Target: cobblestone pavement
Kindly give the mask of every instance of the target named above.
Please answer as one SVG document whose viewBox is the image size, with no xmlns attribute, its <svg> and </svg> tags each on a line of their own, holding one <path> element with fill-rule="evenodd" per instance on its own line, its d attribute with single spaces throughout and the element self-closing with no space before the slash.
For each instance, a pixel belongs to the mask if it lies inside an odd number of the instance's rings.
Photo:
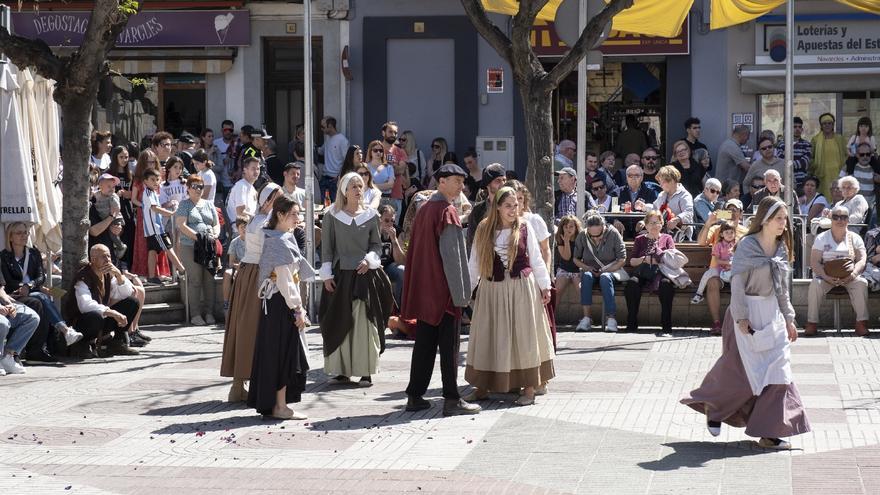
<svg viewBox="0 0 880 495">
<path fill-rule="evenodd" d="M 350 493 L 755 493 L 880 494 L 880 340 L 855 338 L 852 333 L 799 340 L 793 348 L 793 370 L 815 431 L 792 439 L 793 452 L 766 452 L 737 430 L 726 427 L 718 439 L 707 434 L 702 417 L 677 401 L 696 385 L 720 353 L 720 339 L 686 331 L 662 338 L 651 334 L 560 333 L 556 377 L 534 407 L 514 408 L 511 396 L 497 396 L 478 417 L 441 417 L 438 366 L 429 395 L 434 408 L 415 414 L 402 411 L 412 343 L 391 339 L 372 388 L 331 386 L 321 372 L 320 335 L 310 332 L 313 373 L 303 402 L 294 408 L 310 415 L 308 422 L 265 422 L 244 406 L 225 403 L 229 383 L 218 376 L 222 329 L 205 327 L 174 328 L 154 327 L 147 332 L 155 338 L 142 355 L 58 366 L 30 366 L 26 375 L 0 377 L 0 494 L 76 493 L 89 494 Z"/>
</svg>

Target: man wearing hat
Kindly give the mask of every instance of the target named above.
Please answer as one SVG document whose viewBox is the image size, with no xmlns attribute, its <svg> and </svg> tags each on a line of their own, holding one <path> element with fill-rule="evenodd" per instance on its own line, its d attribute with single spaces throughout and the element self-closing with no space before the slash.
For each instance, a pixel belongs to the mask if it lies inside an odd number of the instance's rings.
<svg viewBox="0 0 880 495">
<path fill-rule="evenodd" d="M 435 358 L 439 347 L 444 405 L 443 416 L 478 413 L 481 409 L 478 405 L 468 403 L 461 399 L 457 386 L 457 365 L 462 309 L 467 306 L 470 298 L 470 285 L 464 234 L 457 212 L 452 202 L 461 195 L 467 173 L 457 165 L 447 163 L 438 169 L 434 176 L 437 181 L 437 192 L 419 209 L 415 219 L 406 260 L 400 318 L 417 320 L 416 340 L 413 349 L 409 384 L 406 390 L 407 400 L 406 411 L 418 411 L 430 408 L 430 403 L 422 397 L 427 391 L 433 370 Z"/>
<path fill-rule="evenodd" d="M 94 195 L 90 209 L 89 247 L 98 244 L 104 244 L 110 249 L 114 265 L 125 253 L 127 247 L 119 237 L 122 227 L 125 223 L 121 214 L 121 206 L 119 197 L 115 192 L 115 187 L 119 184 L 120 179 L 109 173 L 104 172 L 98 179 L 98 190 Z"/>
<path fill-rule="evenodd" d="M 726 201 L 723 208 L 724 214 L 717 211 L 710 212 L 706 221 L 697 238 L 697 243 L 702 246 L 714 246 L 720 234 L 720 222 L 729 221 L 735 223 L 735 238 L 737 242 L 749 231 L 742 223 L 743 215 L 743 204 L 739 199 L 733 198 Z M 713 324 L 709 334 L 714 335 L 721 335 L 721 300 L 720 291 L 724 282 L 718 277 L 712 277 L 708 282 L 704 293 Z M 728 219 L 718 218 L 721 216 L 728 216 Z"/>
<path fill-rule="evenodd" d="M 252 145 L 257 151 L 256 157 L 260 159 L 260 169 L 258 177 L 253 186 L 258 190 L 262 190 L 264 185 L 273 180 L 267 172 L 270 160 L 274 168 L 280 172 L 282 168 L 280 160 L 275 155 L 275 142 L 272 136 L 264 129 L 256 129 L 251 133 Z M 279 182 L 275 181 L 276 184 L 280 186 Z"/>
<path fill-rule="evenodd" d="M 474 239 L 477 227 L 482 219 L 486 216 L 489 206 L 496 193 L 507 182 L 505 169 L 500 163 L 492 163 L 483 169 L 480 185 L 481 189 L 486 189 L 487 193 L 485 199 L 475 204 L 469 216 L 467 231 L 467 247 L 469 252 Z"/>
<path fill-rule="evenodd" d="M 192 158 L 196 150 L 195 146 L 196 140 L 195 136 L 185 131 L 180 134 L 178 140 L 178 144 L 180 151 L 176 154 L 183 161 L 185 172 L 184 176 L 196 173 L 196 170 Z"/>
<path fill-rule="evenodd" d="M 283 179 L 282 192 L 285 196 L 298 204 L 301 208 L 305 208 L 305 190 L 297 185 L 300 177 L 302 164 L 298 161 L 294 161 L 286 164 L 283 171 Z"/>
<path fill-rule="evenodd" d="M 559 189 L 555 191 L 554 212 L 554 217 L 557 223 L 564 216 L 577 214 L 577 193 L 576 189 L 577 181 L 577 173 L 572 167 L 563 167 L 560 171 L 556 172 Z"/>
<path fill-rule="evenodd" d="M 253 142 L 253 135 L 258 133 L 262 136 L 262 132 L 257 130 L 251 125 L 245 125 L 241 126 L 239 138 L 239 145 L 236 151 L 236 160 L 232 178 L 236 179 L 241 177 L 244 161 L 248 158 L 256 157 L 258 160 L 262 158 L 260 151 Z"/>
</svg>

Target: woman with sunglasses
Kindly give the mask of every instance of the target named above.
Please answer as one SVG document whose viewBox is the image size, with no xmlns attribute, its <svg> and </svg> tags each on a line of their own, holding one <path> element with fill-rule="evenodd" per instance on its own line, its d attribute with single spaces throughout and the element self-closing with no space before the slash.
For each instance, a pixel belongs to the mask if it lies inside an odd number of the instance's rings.
<svg viewBox="0 0 880 495">
<path fill-rule="evenodd" d="M 377 140 L 373 140 L 367 148 L 368 154 L 366 165 L 372 175 L 372 183 L 380 190 L 383 197 L 390 198 L 391 191 L 394 186 L 395 178 L 395 173 L 394 168 L 387 163 L 385 150 L 381 142 Z"/>
<path fill-rule="evenodd" d="M 424 187 L 429 189 L 431 178 L 432 180 L 434 174 L 444 163 L 444 158 L 448 150 L 448 146 L 446 140 L 441 137 L 433 139 L 431 146 L 431 157 L 429 158 L 430 168 L 424 179 Z"/>
<path fill-rule="evenodd" d="M 855 331 L 859 337 L 869 334 L 868 326 L 869 314 L 867 305 L 868 281 L 862 276 L 867 262 L 867 252 L 865 244 L 861 236 L 849 230 L 850 212 L 844 206 L 838 205 L 831 209 L 831 229 L 821 233 L 816 237 L 811 251 L 810 262 L 814 277 L 810 284 L 808 296 L 808 312 L 805 335 L 812 336 L 818 332 L 819 311 L 826 294 L 835 287 L 844 287 L 849 294 L 856 318 Z"/>
<path fill-rule="evenodd" d="M 702 192 L 694 198 L 694 205 L 695 223 L 706 223 L 710 213 L 723 207 L 723 202 L 719 200 L 721 192 L 721 182 L 715 178 L 711 178 L 707 180 Z"/>
<path fill-rule="evenodd" d="M 378 211 L 382 197 L 382 191 L 374 185 L 373 175 L 367 165 L 363 164 L 357 167 L 356 173 L 364 180 L 365 184 L 363 195 L 363 205 Z"/>
<path fill-rule="evenodd" d="M 203 265 L 197 262 L 195 256 L 195 243 L 200 241 L 199 236 L 217 239 L 220 232 L 219 220 L 217 210 L 212 203 L 203 198 L 204 181 L 201 177 L 193 174 L 186 181 L 188 198 L 180 203 L 174 215 L 175 224 L 181 235 L 179 243 L 180 257 L 183 262 L 188 278 L 187 297 L 190 308 L 191 323 L 197 326 L 215 324 L 214 311 L 216 296 L 214 274 Z"/>
</svg>

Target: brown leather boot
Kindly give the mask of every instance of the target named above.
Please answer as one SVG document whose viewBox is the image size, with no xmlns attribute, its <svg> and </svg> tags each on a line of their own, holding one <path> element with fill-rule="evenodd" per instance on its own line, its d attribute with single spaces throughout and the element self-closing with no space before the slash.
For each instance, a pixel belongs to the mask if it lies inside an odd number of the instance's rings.
<svg viewBox="0 0 880 495">
<path fill-rule="evenodd" d="M 857 336 L 865 336 L 870 333 L 867 327 L 868 322 L 863 320 L 861 321 L 855 321 L 855 332 Z"/>
<path fill-rule="evenodd" d="M 804 332 L 805 336 L 815 336 L 818 332 L 817 324 L 815 323 L 807 322 L 805 325 Z"/>
</svg>

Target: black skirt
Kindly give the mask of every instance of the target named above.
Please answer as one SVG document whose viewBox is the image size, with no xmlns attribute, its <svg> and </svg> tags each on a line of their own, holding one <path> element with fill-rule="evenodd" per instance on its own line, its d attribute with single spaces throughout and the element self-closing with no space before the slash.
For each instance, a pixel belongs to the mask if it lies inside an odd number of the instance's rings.
<svg viewBox="0 0 880 495">
<path fill-rule="evenodd" d="M 307 356 L 298 333 L 293 312 L 288 306 L 279 292 L 266 302 L 268 312 L 261 310 L 260 319 L 256 340 L 247 405 L 253 407 L 261 414 L 270 415 L 276 402 L 276 392 L 286 386 L 286 403 L 300 403 L 302 393 L 305 389 L 308 366 Z"/>
</svg>

